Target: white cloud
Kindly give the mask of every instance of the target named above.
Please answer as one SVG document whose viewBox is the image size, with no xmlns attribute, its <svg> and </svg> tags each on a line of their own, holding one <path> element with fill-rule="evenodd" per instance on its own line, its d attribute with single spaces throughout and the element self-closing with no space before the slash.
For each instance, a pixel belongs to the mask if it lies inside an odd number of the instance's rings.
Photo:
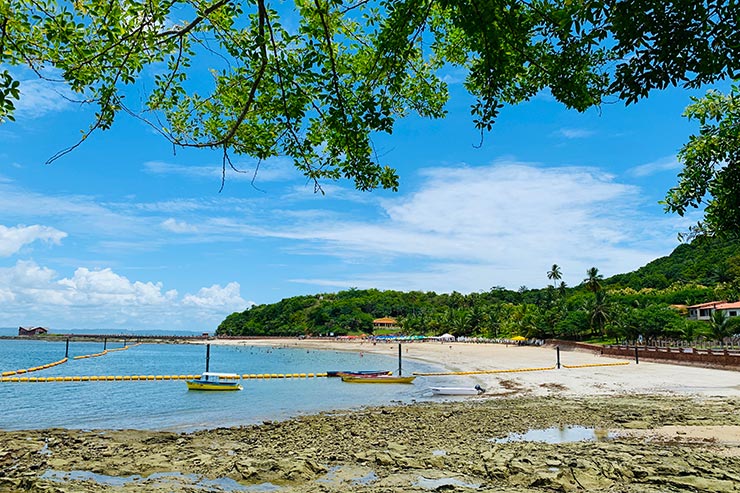
<svg viewBox="0 0 740 493">
<path fill-rule="evenodd" d="M 630 271 L 659 256 L 667 254 L 675 244 L 675 221 L 643 216 L 639 188 L 616 182 L 614 177 L 591 168 L 546 168 L 514 162 L 501 162 L 490 166 L 429 169 L 422 174 L 426 180 L 418 191 L 407 196 L 383 201 L 386 219 L 372 223 L 349 221 L 318 222 L 278 233 L 301 241 L 304 252 L 309 244 L 317 251 L 355 262 L 359 259 L 375 268 L 364 274 L 360 270 L 347 279 L 299 279 L 300 282 L 329 283 L 338 286 L 370 286 L 388 288 L 474 291 L 500 284 L 514 289 L 521 285 L 540 286 L 546 282 L 546 271 L 554 262 L 562 266 L 569 284 L 579 284 L 588 267 L 595 266 L 607 275 Z"/>
<path fill-rule="evenodd" d="M 13 266 L 0 269 L 0 301 L 6 303 L 0 316 L 0 326 L 16 326 L 20 321 L 48 325 L 54 328 L 88 329 L 121 327 L 129 329 L 160 329 L 211 330 L 230 313 L 243 310 L 252 303 L 241 299 L 239 283 L 232 282 L 223 287 L 216 285 L 201 289 L 195 294 L 188 294 L 181 298 L 176 290 L 165 290 L 161 282 L 142 281 L 132 280 L 108 268 L 92 270 L 84 267 L 77 268 L 71 277 L 61 277 L 53 270 L 39 265 L 32 261 L 19 261 Z"/>
<path fill-rule="evenodd" d="M 28 79 L 20 81 L 20 99 L 15 103 L 16 109 L 15 117 L 18 121 L 25 118 L 34 119 L 42 117 L 50 113 L 64 110 L 70 107 L 71 103 L 69 99 L 74 97 L 74 94 L 65 83 L 57 83 L 41 80 Z"/>
<path fill-rule="evenodd" d="M 183 305 L 191 305 L 203 308 L 228 308 L 233 311 L 242 311 L 254 303 L 245 301 L 240 294 L 240 285 L 236 282 L 232 282 L 223 287 L 216 285 L 206 288 L 201 288 L 197 294 L 189 294 L 184 296 L 182 301 Z"/>
<path fill-rule="evenodd" d="M 281 181 L 295 179 L 301 176 L 289 159 L 285 158 L 270 158 L 259 163 L 253 162 L 235 162 L 234 167 L 240 171 L 236 171 L 227 165 L 226 170 L 226 180 L 252 181 L 256 183 Z M 222 180 L 223 169 L 220 163 L 206 166 L 198 165 L 187 165 L 177 164 L 160 161 L 150 161 L 144 163 L 144 170 L 152 174 L 184 176 L 193 179 Z"/>
<path fill-rule="evenodd" d="M 595 132 L 591 130 L 586 129 L 572 128 L 560 128 L 555 134 L 568 139 L 580 139 L 589 137 L 595 134 Z"/>
<path fill-rule="evenodd" d="M 15 254 L 25 245 L 38 241 L 44 241 L 55 244 L 59 244 L 63 238 L 67 237 L 67 233 L 58 230 L 54 228 L 40 225 L 34 225 L 28 226 L 20 225 L 13 227 L 7 227 L 0 224 L 0 257 L 6 257 Z"/>
<path fill-rule="evenodd" d="M 673 171 L 681 169 L 682 165 L 678 161 L 675 156 L 668 156 L 649 163 L 636 166 L 628 170 L 629 174 L 636 177 L 644 177 L 654 175 L 666 171 Z"/>
<path fill-rule="evenodd" d="M 101 303 L 158 305 L 168 302 L 175 293 L 162 293 L 162 283 L 145 283 L 137 281 L 133 282 L 126 278 L 113 272 L 110 268 L 95 270 L 90 270 L 86 268 L 77 268 L 72 278 L 65 278 L 58 281 L 58 285 L 68 289 L 66 292 L 71 302 L 96 304 Z"/>
<path fill-rule="evenodd" d="M 184 221 L 179 221 L 173 218 L 169 218 L 161 223 L 162 228 L 168 231 L 175 233 L 190 233 L 197 232 L 197 227 L 191 225 Z"/>
</svg>

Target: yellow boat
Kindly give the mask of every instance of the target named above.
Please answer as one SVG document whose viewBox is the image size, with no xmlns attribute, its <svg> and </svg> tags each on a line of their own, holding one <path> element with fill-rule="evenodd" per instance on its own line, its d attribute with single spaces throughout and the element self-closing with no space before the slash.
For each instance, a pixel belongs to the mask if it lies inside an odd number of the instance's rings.
<svg viewBox="0 0 740 493">
<path fill-rule="evenodd" d="M 411 384 L 416 377 L 414 376 L 405 376 L 383 375 L 377 375 L 373 376 L 342 376 L 342 381 L 349 383 L 383 383 L 387 384 L 396 383 Z"/>
<path fill-rule="evenodd" d="M 185 381 L 189 390 L 225 391 L 242 390 L 242 386 L 235 381 L 230 381 L 239 379 L 239 376 L 236 374 L 205 372 L 196 380 L 191 380 Z M 230 380 L 225 382 L 223 379 Z"/>
</svg>

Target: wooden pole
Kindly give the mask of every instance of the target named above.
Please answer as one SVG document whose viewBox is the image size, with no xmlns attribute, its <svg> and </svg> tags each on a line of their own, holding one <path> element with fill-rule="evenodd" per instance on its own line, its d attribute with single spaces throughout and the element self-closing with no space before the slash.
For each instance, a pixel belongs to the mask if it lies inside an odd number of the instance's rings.
<svg viewBox="0 0 740 493">
<path fill-rule="evenodd" d="M 210 351 L 210 344 L 207 344 L 206 359 L 206 367 L 205 371 L 208 372 L 209 370 Z"/>
<path fill-rule="evenodd" d="M 398 345 L 398 375 L 402 377 L 402 345 L 400 342 Z"/>
<path fill-rule="evenodd" d="M 107 350 L 107 337 L 104 337 L 104 351 Z"/>
<path fill-rule="evenodd" d="M 635 364 L 639 364 L 638 346 L 636 344 L 635 347 Z"/>
<path fill-rule="evenodd" d="M 65 358 L 68 358 L 69 344 L 69 338 L 67 338 L 66 341 Z"/>
<path fill-rule="evenodd" d="M 557 360 L 557 368 L 559 369 L 561 368 L 560 355 L 560 350 L 559 346 L 556 346 Z"/>
</svg>

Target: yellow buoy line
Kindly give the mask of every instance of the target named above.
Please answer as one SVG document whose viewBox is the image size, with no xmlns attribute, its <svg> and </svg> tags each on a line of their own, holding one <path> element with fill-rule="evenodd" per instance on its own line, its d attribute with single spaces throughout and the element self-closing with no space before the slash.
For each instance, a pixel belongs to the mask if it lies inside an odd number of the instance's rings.
<svg viewBox="0 0 740 493">
<path fill-rule="evenodd" d="M 72 358 L 76 360 L 98 357 L 102 356 L 108 353 L 108 350 L 101 351 L 103 352 L 97 353 L 84 355 L 80 355 Z"/>
<path fill-rule="evenodd" d="M 481 370 L 458 372 L 414 372 L 413 375 L 420 376 L 443 376 L 466 375 L 488 374 L 505 373 L 525 372 L 553 370 L 557 367 L 553 366 L 554 367 L 527 368 L 515 369 Z"/>
<path fill-rule="evenodd" d="M 13 371 L 7 371 L 1 373 L 2 377 L 7 377 L 13 375 L 20 374 L 24 374 L 28 373 L 42 370 L 50 368 L 67 362 L 68 358 L 66 357 L 58 361 L 43 365 L 26 369 L 21 369 Z"/>
<path fill-rule="evenodd" d="M 78 382 L 101 381 L 151 381 L 174 380 L 186 380 L 197 379 L 201 375 L 186 375 L 132 375 L 82 376 L 31 377 L 12 377 L 4 376 L 0 378 L 0 382 Z M 259 374 L 250 374 L 236 375 L 230 379 L 278 379 L 326 377 L 328 375 L 325 373 L 313 373 Z M 224 379 L 229 379 L 228 377 L 220 377 Z"/>
<path fill-rule="evenodd" d="M 84 359 L 98 357 L 105 355 L 111 352 L 128 350 L 130 347 L 134 347 L 142 344 L 141 343 L 137 343 L 132 345 L 127 345 L 120 348 L 106 349 L 99 353 L 75 356 L 73 359 L 77 360 L 80 359 Z"/>
<path fill-rule="evenodd" d="M 630 363 L 628 360 L 627 362 L 605 363 L 592 364 L 574 365 L 561 365 L 565 368 L 569 369 L 582 368 L 597 367 L 616 366 L 620 366 L 629 365 Z"/>
<path fill-rule="evenodd" d="M 414 372 L 413 375 L 422 376 L 444 376 L 467 375 L 487 374 L 506 373 L 541 371 L 553 370 L 557 368 L 554 366 L 552 367 L 530 368 L 510 369 L 488 370 L 482 370 L 458 372 L 434 372 L 430 373 L 418 372 Z M 603 363 L 576 365 L 562 365 L 563 368 L 572 369 L 596 367 L 619 366 L 630 365 L 629 361 L 625 362 Z"/>
</svg>

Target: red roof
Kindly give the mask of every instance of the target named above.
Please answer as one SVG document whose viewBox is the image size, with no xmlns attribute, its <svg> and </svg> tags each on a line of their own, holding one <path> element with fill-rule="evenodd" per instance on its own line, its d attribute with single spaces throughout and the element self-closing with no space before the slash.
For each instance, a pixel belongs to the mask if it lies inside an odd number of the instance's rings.
<svg viewBox="0 0 740 493">
<path fill-rule="evenodd" d="M 740 309 L 740 301 L 736 301 L 738 302 L 726 302 L 718 304 L 715 308 L 720 310 L 735 309 Z"/>
<path fill-rule="evenodd" d="M 689 306 L 688 308 L 693 309 L 710 308 L 714 308 L 718 305 L 722 304 L 726 304 L 727 303 L 726 299 L 721 301 L 715 301 L 698 304 Z"/>
</svg>

